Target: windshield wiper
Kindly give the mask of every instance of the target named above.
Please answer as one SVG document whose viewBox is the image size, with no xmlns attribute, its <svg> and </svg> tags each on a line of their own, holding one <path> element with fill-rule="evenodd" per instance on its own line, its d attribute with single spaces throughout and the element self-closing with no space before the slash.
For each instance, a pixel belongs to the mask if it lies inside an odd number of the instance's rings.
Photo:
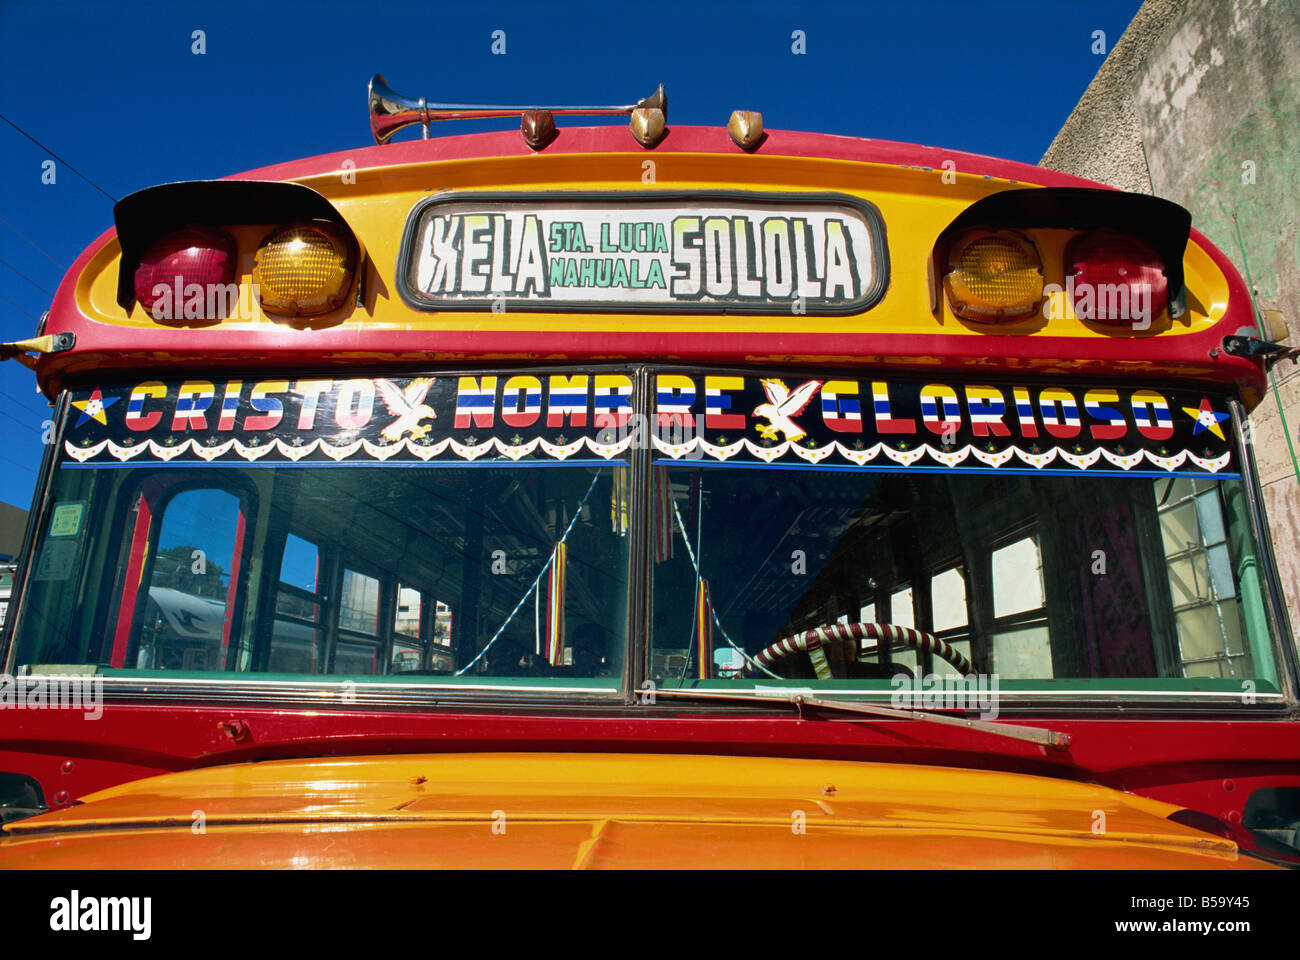
<svg viewBox="0 0 1300 960">
<path fill-rule="evenodd" d="M 1066 750 L 1073 739 L 1069 734 L 1041 728 L 955 717 L 944 714 L 887 707 L 853 701 L 828 700 L 799 694 L 788 696 L 774 696 L 758 694 L 732 694 L 707 690 L 660 689 L 655 689 L 655 695 L 707 701 L 761 702 L 785 704 L 796 707 L 801 713 L 804 707 L 892 718 L 917 720 L 977 730 L 997 736 L 1038 744 L 1056 750 Z"/>
</svg>

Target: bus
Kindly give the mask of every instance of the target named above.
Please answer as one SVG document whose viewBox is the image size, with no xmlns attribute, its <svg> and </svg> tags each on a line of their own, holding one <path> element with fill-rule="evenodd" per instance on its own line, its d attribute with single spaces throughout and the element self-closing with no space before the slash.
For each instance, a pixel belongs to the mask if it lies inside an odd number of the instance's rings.
<svg viewBox="0 0 1300 960">
<path fill-rule="evenodd" d="M 924 146 L 763 128 L 761 113 L 738 109 L 724 127 L 669 127 L 665 92 L 613 107 L 477 107 L 402 97 L 377 74 L 368 89 L 373 145 L 210 180 L 152 186 L 116 203 L 113 225 L 71 265 L 34 337 L 1 349 L 30 368 L 56 412 L 3 633 L 0 866 L 1086 867 L 1261 868 L 1300 864 L 1300 727 L 1296 649 L 1267 533 L 1248 422 L 1283 334 L 1259 316 L 1237 271 L 1174 203 L 1010 161 Z M 521 130 L 429 137 L 435 122 L 518 116 Z M 626 117 L 628 125 L 569 126 L 571 114 Z"/>
</svg>

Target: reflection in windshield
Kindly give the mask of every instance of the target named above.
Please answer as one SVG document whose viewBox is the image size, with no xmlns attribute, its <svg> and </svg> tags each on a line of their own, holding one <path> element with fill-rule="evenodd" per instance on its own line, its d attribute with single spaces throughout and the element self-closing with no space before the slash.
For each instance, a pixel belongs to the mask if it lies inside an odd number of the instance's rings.
<svg viewBox="0 0 1300 960">
<path fill-rule="evenodd" d="M 84 528 L 78 546 L 91 560 L 34 578 L 18 654 L 24 663 L 92 663 L 120 669 L 348 676 L 440 677 L 470 683 L 482 678 L 585 679 L 621 676 L 624 646 L 628 525 L 616 510 L 626 493 L 626 466 L 387 469 L 372 467 L 245 468 L 217 467 L 191 471 L 65 470 L 56 476 L 55 501 L 87 501 L 99 517 L 127 517 L 125 524 Z"/>
</svg>

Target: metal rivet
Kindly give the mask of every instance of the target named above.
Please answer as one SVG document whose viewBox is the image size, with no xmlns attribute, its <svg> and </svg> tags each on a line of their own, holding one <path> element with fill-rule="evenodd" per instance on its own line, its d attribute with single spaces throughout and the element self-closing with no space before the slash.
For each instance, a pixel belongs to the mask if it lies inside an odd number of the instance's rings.
<svg viewBox="0 0 1300 960">
<path fill-rule="evenodd" d="M 71 773 L 74 767 L 73 761 L 65 760 L 61 766 L 61 773 L 66 774 Z"/>
<path fill-rule="evenodd" d="M 837 792 L 837 788 L 832 784 L 827 784 L 822 787 L 822 793 L 826 795 L 832 795 Z"/>
<path fill-rule="evenodd" d="M 68 792 L 65 790 L 59 790 L 54 796 L 54 802 L 57 804 L 64 804 L 68 802 L 69 796 Z"/>
<path fill-rule="evenodd" d="M 1232 792 L 1235 788 L 1235 782 L 1231 779 L 1225 779 L 1222 784 L 1223 789 L 1228 792 Z"/>
<path fill-rule="evenodd" d="M 1227 813 L 1226 819 L 1231 823 L 1235 824 L 1241 822 L 1241 813 L 1235 809 Z"/>
</svg>

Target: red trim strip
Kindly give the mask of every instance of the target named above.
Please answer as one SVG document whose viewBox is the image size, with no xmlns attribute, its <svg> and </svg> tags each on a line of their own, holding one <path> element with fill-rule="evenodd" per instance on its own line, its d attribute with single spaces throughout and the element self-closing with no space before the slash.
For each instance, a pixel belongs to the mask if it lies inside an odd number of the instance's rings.
<svg viewBox="0 0 1300 960">
<path fill-rule="evenodd" d="M 943 161 L 952 161 L 958 173 L 991 177 L 1020 183 L 1114 189 L 1093 181 L 1030 164 L 961 151 L 901 142 L 787 130 L 767 130 L 763 143 L 752 153 L 766 157 L 800 157 L 853 161 L 941 170 Z M 416 139 L 298 159 L 233 175 L 227 179 L 272 180 L 295 179 L 341 171 L 344 159 L 354 162 L 358 170 L 438 161 L 500 157 L 535 156 L 516 130 Z M 653 150 L 641 149 L 624 126 L 561 128 L 555 140 L 540 152 L 540 156 L 593 153 L 628 154 L 641 158 L 686 153 L 704 153 L 743 156 L 743 152 L 730 139 L 725 127 L 673 126 Z"/>
<path fill-rule="evenodd" d="M 131 536 L 130 557 L 125 576 L 125 582 L 119 608 L 110 663 L 113 668 L 123 669 L 134 622 L 144 569 L 149 547 L 149 537 L 153 516 L 153 505 L 158 491 L 146 488 L 140 490 L 137 515 Z"/>
<path fill-rule="evenodd" d="M 246 526 L 246 516 L 243 503 L 241 499 L 237 521 L 237 528 L 234 542 L 226 604 L 226 613 L 222 631 L 221 652 L 219 669 L 228 669 L 227 660 L 239 582 L 242 565 L 242 557 Z"/>
</svg>

